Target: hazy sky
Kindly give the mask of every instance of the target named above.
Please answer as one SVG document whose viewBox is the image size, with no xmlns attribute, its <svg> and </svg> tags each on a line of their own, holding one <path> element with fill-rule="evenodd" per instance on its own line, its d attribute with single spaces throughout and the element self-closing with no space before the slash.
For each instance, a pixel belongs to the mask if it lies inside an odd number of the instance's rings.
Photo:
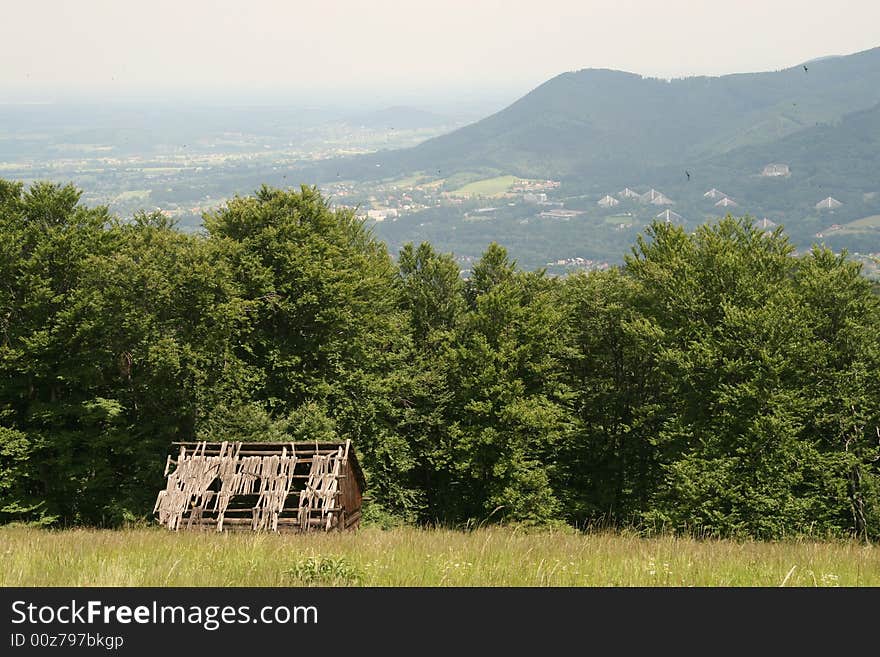
<svg viewBox="0 0 880 657">
<path fill-rule="evenodd" d="M 454 90 L 524 92 L 560 72 L 592 67 L 605 67 L 664 77 L 780 69 L 819 56 L 851 53 L 880 45 L 880 0 L 837 0 L 822 3 L 787 0 L 690 1 L 491 0 L 391 0 L 302 2 L 287 0 L 0 0 L 0 96 L 79 92 L 123 95 L 147 91 L 219 89 L 231 94 L 259 90 L 290 94 L 319 91 L 330 93 L 368 92 L 402 97 Z"/>
</svg>

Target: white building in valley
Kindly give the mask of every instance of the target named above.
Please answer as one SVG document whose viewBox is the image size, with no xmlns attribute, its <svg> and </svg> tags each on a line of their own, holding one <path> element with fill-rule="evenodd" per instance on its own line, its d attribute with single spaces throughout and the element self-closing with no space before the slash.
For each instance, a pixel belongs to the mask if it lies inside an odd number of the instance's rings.
<svg viewBox="0 0 880 657">
<path fill-rule="evenodd" d="M 789 167 L 787 164 L 771 163 L 765 166 L 761 175 L 765 177 L 787 177 L 791 175 Z"/>
<path fill-rule="evenodd" d="M 838 208 L 844 205 L 839 201 L 830 196 L 818 202 L 814 207 L 818 210 L 833 210 Z"/>
<path fill-rule="evenodd" d="M 666 224 L 673 223 L 680 223 L 683 221 L 682 216 L 675 212 L 669 209 L 668 209 L 658 214 L 655 218 L 663 220 Z"/>
</svg>

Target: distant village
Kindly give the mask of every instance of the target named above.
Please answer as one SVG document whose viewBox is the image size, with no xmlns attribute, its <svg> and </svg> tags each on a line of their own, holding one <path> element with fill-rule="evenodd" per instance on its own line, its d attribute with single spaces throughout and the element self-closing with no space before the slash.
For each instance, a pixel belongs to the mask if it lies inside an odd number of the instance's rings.
<svg viewBox="0 0 880 657">
<path fill-rule="evenodd" d="M 706 216 L 736 212 L 743 203 L 715 187 L 703 191 L 704 216 L 687 218 L 675 209 L 677 202 L 658 188 L 636 185 L 592 197 L 593 212 L 583 198 L 562 197 L 558 194 L 561 183 L 557 180 L 536 180 L 508 177 L 489 179 L 452 189 L 447 180 L 415 175 L 408 178 L 377 183 L 337 182 L 322 188 L 336 205 L 351 207 L 364 219 L 375 223 L 390 222 L 434 208 L 456 208 L 461 221 L 491 221 L 512 211 L 524 216 L 518 223 L 533 221 L 569 221 L 586 215 L 604 218 L 604 226 L 617 232 L 639 230 L 650 219 L 678 225 L 695 225 L 704 221 Z M 582 255 L 560 253 L 546 262 L 546 267 L 556 272 L 575 270 L 603 270 L 610 266 L 609 262 L 586 257 Z M 813 207 L 818 215 L 831 217 L 844 204 L 832 196 L 816 199 Z M 783 179 L 791 176 L 790 167 L 784 163 L 768 163 L 758 175 L 772 179 Z M 755 220 L 755 226 L 769 235 L 779 223 L 765 216 Z M 847 228 L 842 224 L 831 222 L 825 227 L 813 236 L 820 239 Z M 876 272 L 878 254 L 864 254 L 866 272 Z M 468 271 L 472 256 L 458 256 L 463 272 Z M 493 189 L 493 182 L 497 180 L 501 188 Z M 657 208 L 654 212 L 646 214 L 648 208 Z"/>
</svg>

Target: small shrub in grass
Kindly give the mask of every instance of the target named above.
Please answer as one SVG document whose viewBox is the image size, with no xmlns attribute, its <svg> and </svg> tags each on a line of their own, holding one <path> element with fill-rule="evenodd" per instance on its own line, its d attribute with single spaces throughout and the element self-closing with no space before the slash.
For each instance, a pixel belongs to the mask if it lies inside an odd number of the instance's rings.
<svg viewBox="0 0 880 657">
<path fill-rule="evenodd" d="M 362 578 L 361 572 L 343 557 L 312 556 L 306 559 L 298 561 L 291 569 L 285 571 L 285 574 L 305 585 L 349 585 L 358 584 Z"/>
<path fill-rule="evenodd" d="M 389 530 L 405 526 L 407 523 L 406 519 L 388 510 L 379 503 L 371 501 L 365 501 L 362 510 L 362 514 L 361 521 L 364 526 L 371 527 L 376 527 L 385 530 Z"/>
</svg>

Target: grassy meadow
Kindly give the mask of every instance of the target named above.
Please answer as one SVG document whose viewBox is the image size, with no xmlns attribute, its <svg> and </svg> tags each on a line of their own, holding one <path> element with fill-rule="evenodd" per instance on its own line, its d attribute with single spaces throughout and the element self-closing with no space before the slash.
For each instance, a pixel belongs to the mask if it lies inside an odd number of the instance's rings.
<svg viewBox="0 0 880 657">
<path fill-rule="evenodd" d="M 792 541 L 788 542 L 719 541 L 672 537 L 644 538 L 620 532 L 573 533 L 567 532 L 530 532 L 495 526 L 468 532 L 442 529 L 399 528 L 390 530 L 366 528 L 354 533 L 295 535 L 173 533 L 157 528 L 118 530 L 46 530 L 9 526 L 0 528 L 0 586 L 302 586 L 321 585 L 404 586 L 880 586 L 880 549 L 857 542 Z"/>
<path fill-rule="evenodd" d="M 843 224 L 836 232 L 848 234 L 866 232 L 871 232 L 880 229 L 880 215 L 873 215 Z"/>
<path fill-rule="evenodd" d="M 461 196 L 500 196 L 507 192 L 517 179 L 514 175 L 506 175 L 475 181 L 467 184 L 452 192 L 453 194 Z"/>
<path fill-rule="evenodd" d="M 861 228 L 880 228 L 880 215 L 873 215 L 847 223 L 844 227 Z"/>
</svg>

